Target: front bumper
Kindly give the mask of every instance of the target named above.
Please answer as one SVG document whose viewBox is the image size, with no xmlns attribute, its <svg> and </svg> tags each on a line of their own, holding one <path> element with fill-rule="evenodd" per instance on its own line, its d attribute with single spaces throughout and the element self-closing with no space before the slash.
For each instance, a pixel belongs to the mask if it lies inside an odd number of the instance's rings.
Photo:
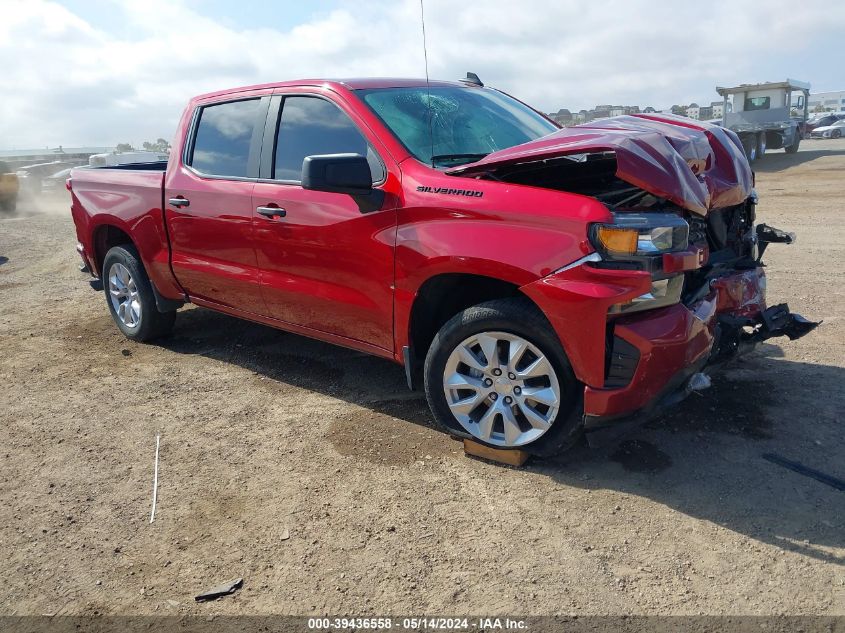
<svg viewBox="0 0 845 633">
<path fill-rule="evenodd" d="M 818 325 L 788 312 L 786 305 L 765 308 L 765 276 L 762 268 L 743 270 L 711 281 L 708 293 L 690 306 L 679 304 L 615 318 L 607 318 L 607 306 L 639 295 L 650 281 L 649 276 L 638 271 L 602 270 L 581 266 L 525 286 L 523 290 L 543 309 L 563 344 L 578 379 L 584 383 L 584 424 L 591 444 L 601 444 L 615 437 L 632 425 L 646 420 L 667 406 L 675 404 L 691 391 L 690 379 L 707 366 L 720 363 L 752 348 L 761 340 L 780 335 L 799 338 Z"/>
</svg>

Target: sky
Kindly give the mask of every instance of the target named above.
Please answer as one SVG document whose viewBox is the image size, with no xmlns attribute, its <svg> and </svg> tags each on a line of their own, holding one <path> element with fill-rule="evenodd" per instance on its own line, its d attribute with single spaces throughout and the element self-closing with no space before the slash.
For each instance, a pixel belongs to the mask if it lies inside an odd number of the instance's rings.
<svg viewBox="0 0 845 633">
<path fill-rule="evenodd" d="M 419 0 L 0 0 L 0 149 L 113 145 L 120 142 L 140 143 L 162 137 L 171 140 L 180 113 L 190 96 L 222 88 L 308 77 L 425 76 Z M 845 90 L 845 4 L 828 0 L 707 0 L 605 0 L 601 2 L 554 0 L 424 0 L 429 69 L 431 78 L 458 79 L 473 70 L 487 84 L 502 89 L 544 111 L 589 109 L 597 104 L 651 105 L 660 109 L 674 104 L 705 103 L 719 99 L 714 86 L 791 79 L 810 81 L 814 91 Z"/>
</svg>

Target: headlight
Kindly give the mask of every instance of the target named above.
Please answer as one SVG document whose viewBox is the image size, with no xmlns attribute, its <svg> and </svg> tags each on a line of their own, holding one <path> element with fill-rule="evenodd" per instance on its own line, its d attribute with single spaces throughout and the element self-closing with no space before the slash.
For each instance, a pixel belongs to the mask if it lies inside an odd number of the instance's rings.
<svg viewBox="0 0 845 633">
<path fill-rule="evenodd" d="M 629 313 L 672 305 L 680 302 L 684 284 L 684 274 L 670 274 L 685 268 L 673 268 L 671 273 L 664 272 L 666 254 L 674 252 L 683 255 L 689 249 L 689 224 L 678 215 L 666 213 L 630 213 L 621 212 L 613 214 L 613 222 L 609 224 L 596 224 L 592 226 L 589 235 L 594 246 L 609 267 L 636 267 L 651 272 L 653 279 L 650 291 L 625 303 L 612 305 L 609 314 Z"/>
<path fill-rule="evenodd" d="M 635 298 L 625 303 L 611 305 L 609 310 L 610 314 L 626 313 L 653 309 L 675 304 L 680 301 L 683 288 L 684 277 L 679 275 L 665 279 L 653 281 L 650 292 Z"/>
<path fill-rule="evenodd" d="M 639 233 L 637 249 L 639 253 L 654 253 L 671 251 L 674 247 L 675 232 L 673 227 L 656 227 L 645 233 Z"/>
<path fill-rule="evenodd" d="M 651 213 L 615 213 L 613 224 L 595 224 L 591 231 L 591 239 L 595 248 L 601 253 L 612 259 L 623 259 L 656 255 L 687 248 L 688 244 L 689 225 L 680 217 L 673 214 Z"/>
</svg>

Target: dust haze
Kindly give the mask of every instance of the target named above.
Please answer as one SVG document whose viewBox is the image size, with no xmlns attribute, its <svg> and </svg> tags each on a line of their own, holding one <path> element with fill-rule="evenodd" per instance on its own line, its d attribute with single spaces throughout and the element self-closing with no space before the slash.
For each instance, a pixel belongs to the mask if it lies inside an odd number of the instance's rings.
<svg viewBox="0 0 845 633">
<path fill-rule="evenodd" d="M 7 218 L 39 216 L 47 215 L 71 217 L 71 198 L 69 192 L 63 188 L 60 192 L 52 193 L 41 193 L 21 192 L 18 199 L 17 210 L 10 212 L 0 212 L 0 217 Z"/>
</svg>

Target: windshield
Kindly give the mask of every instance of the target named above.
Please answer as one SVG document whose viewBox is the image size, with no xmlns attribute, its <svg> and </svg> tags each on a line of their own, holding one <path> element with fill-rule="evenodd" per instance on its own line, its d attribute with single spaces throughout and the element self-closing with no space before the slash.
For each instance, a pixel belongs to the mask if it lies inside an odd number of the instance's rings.
<svg viewBox="0 0 845 633">
<path fill-rule="evenodd" d="M 436 166 L 450 167 L 477 161 L 492 152 L 524 143 L 546 135 L 559 129 L 555 124 L 516 100 L 495 90 L 454 86 L 415 87 L 356 90 L 363 101 L 387 126 L 413 155 L 422 162 Z"/>
</svg>

